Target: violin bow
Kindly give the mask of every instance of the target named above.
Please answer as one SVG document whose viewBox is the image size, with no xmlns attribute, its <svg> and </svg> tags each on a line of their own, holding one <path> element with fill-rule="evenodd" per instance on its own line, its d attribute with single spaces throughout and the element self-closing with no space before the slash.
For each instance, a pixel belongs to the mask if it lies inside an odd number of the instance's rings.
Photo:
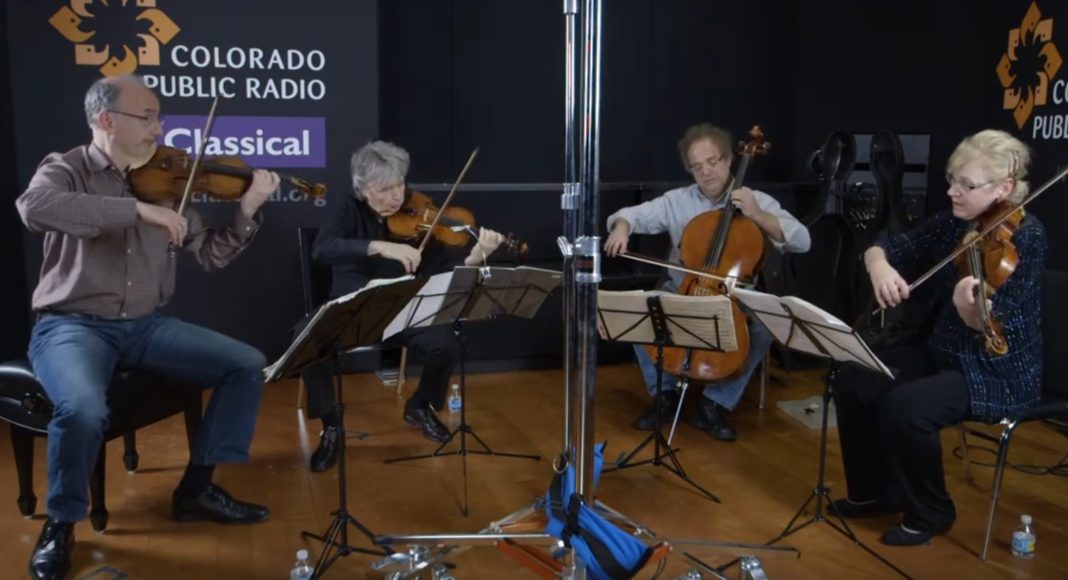
<svg viewBox="0 0 1068 580">
<path fill-rule="evenodd" d="M 1054 185 L 1068 174 L 1068 166 L 1059 171 L 1056 175 L 1026 197 L 1014 208 L 998 218 L 970 241 L 962 244 L 954 251 L 909 285 L 907 289 L 910 293 L 932 276 L 939 270 L 951 262 L 958 256 L 998 227 L 1007 219 Z M 872 315 L 877 315 L 886 309 L 880 307 L 872 312 Z"/>
<path fill-rule="evenodd" d="M 213 101 L 205 126 L 200 144 L 187 180 L 185 188 L 177 213 L 184 216 L 184 212 L 190 198 L 192 190 L 201 161 L 205 153 L 206 145 L 213 127 L 217 107 L 220 96 L 216 95 Z"/>
<path fill-rule="evenodd" d="M 472 152 L 446 198 L 439 208 L 437 214 L 431 224 L 418 248 L 419 252 L 422 253 L 431 237 L 431 233 L 438 224 L 446 208 L 452 199 L 464 177 L 471 166 L 478 153 L 480 148 L 476 147 Z"/>
<path fill-rule="evenodd" d="M 720 276 L 699 270 L 689 268 L 645 255 L 632 252 L 621 252 L 617 256 L 639 262 L 657 266 L 686 273 L 703 278 L 717 280 L 732 285 L 738 282 L 738 277 L 734 276 Z"/>
</svg>

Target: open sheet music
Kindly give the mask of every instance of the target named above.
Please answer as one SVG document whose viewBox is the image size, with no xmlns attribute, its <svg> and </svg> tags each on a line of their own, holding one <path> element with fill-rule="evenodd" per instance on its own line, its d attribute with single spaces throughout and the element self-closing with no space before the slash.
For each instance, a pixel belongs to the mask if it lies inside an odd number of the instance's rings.
<svg viewBox="0 0 1068 580">
<path fill-rule="evenodd" d="M 893 379 L 893 374 L 875 355 L 850 326 L 833 315 L 803 299 L 791 296 L 781 297 L 748 289 L 734 288 L 732 295 L 748 307 L 765 325 L 773 335 L 783 346 L 806 353 L 843 362 L 856 362 Z"/>
<path fill-rule="evenodd" d="M 338 345 L 348 348 L 370 345 L 380 341 L 382 328 L 408 300 L 414 290 L 415 276 L 409 275 L 396 278 L 371 280 L 363 287 L 351 293 L 331 300 L 321 305 L 309 322 L 277 361 L 264 369 L 265 381 L 270 382 L 294 374 L 308 364 L 322 359 L 328 354 L 331 347 Z M 372 296 L 376 297 L 374 312 L 362 312 L 363 307 Z"/>
<path fill-rule="evenodd" d="M 671 338 L 671 345 L 708 350 L 710 345 L 718 345 L 723 352 L 733 352 L 739 350 L 734 325 L 731 299 L 725 296 L 696 296 L 682 295 L 661 290 L 643 291 L 602 291 L 598 292 L 598 330 L 602 338 L 613 341 L 654 345 L 656 338 L 648 313 L 648 298 L 653 295 L 659 297 Z"/>
<path fill-rule="evenodd" d="M 485 268 L 461 266 L 450 272 L 430 276 L 415 296 L 388 325 L 384 333 L 385 339 L 411 328 L 451 323 L 458 319 L 470 321 L 509 316 L 533 318 L 544 301 L 562 281 L 562 272 L 526 266 Z"/>
</svg>

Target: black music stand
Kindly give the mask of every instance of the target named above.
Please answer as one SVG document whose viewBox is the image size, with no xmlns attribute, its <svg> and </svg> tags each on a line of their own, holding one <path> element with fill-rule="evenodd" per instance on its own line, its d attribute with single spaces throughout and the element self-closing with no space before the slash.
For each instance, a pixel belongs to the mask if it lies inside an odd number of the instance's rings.
<svg viewBox="0 0 1068 580">
<path fill-rule="evenodd" d="M 467 454 L 473 454 L 539 460 L 541 455 L 495 451 L 480 437 L 466 421 L 466 412 L 469 402 L 466 390 L 466 375 L 465 362 L 467 352 L 463 329 L 467 322 L 514 316 L 533 318 L 545 299 L 560 282 L 561 272 L 521 266 L 516 268 L 482 267 L 456 267 L 453 272 L 434 276 L 390 326 L 385 337 L 407 329 L 437 324 L 450 324 L 461 350 L 459 364 L 462 405 L 459 425 L 450 432 L 449 437 L 431 453 L 384 459 L 385 464 L 457 455 L 462 458 L 464 495 L 462 514 L 468 516 Z M 458 450 L 445 452 L 441 451 L 458 436 L 460 443 Z M 468 449 L 467 436 L 472 437 L 483 449 Z"/>
<path fill-rule="evenodd" d="M 755 291 L 735 288 L 731 295 L 741 301 L 772 333 L 778 342 L 787 348 L 827 359 L 831 362 L 825 380 L 817 482 L 812 492 L 778 537 L 770 541 L 769 546 L 814 523 L 824 522 L 902 576 L 910 579 L 908 574 L 860 541 L 843 518 L 834 507 L 829 488 L 825 482 L 828 411 L 840 363 L 850 362 L 862 365 L 872 371 L 893 378 L 893 374 L 874 354 L 855 331 L 841 320 L 804 300 L 794 297 L 780 297 Z M 794 525 L 815 498 L 816 508 L 811 517 L 796 527 Z M 823 511 L 825 501 L 828 508 L 834 513 L 841 525 L 827 518 Z M 724 568 L 734 564 L 730 561 Z"/>
<path fill-rule="evenodd" d="M 722 352 L 737 351 L 737 344 L 730 299 L 724 296 L 694 297 L 653 290 L 649 292 L 598 292 L 598 331 L 604 340 L 636 344 L 651 344 L 657 348 L 656 366 L 657 378 L 655 401 L 656 409 L 656 428 L 638 446 L 604 472 L 615 471 L 647 464 L 664 467 L 682 479 L 711 500 L 720 503 L 720 499 L 689 477 L 677 457 L 678 449 L 672 448 L 670 441 L 663 436 L 660 410 L 663 403 L 663 351 L 666 346 L 684 347 Z M 654 454 L 651 459 L 635 462 L 630 461 L 651 442 L 654 446 Z M 674 415 L 677 423 L 682 397 Z"/>
<path fill-rule="evenodd" d="M 278 361 L 264 370 L 266 383 L 297 375 L 305 366 L 330 359 L 333 365 L 336 394 L 335 407 L 340 429 L 344 432 L 344 407 L 340 357 L 349 350 L 381 342 L 384 329 L 414 296 L 423 282 L 408 276 L 400 279 L 373 281 L 361 290 L 323 304 L 311 320 Z M 318 578 L 340 557 L 356 552 L 377 555 L 390 555 L 388 549 L 368 549 L 350 545 L 348 541 L 348 525 L 352 525 L 371 541 L 376 535 L 350 514 L 347 507 L 346 470 L 346 437 L 340 437 L 337 462 L 339 508 L 333 513 L 334 519 L 323 536 L 303 530 L 302 537 L 309 537 L 323 542 L 324 547 L 316 563 L 313 577 Z"/>
</svg>

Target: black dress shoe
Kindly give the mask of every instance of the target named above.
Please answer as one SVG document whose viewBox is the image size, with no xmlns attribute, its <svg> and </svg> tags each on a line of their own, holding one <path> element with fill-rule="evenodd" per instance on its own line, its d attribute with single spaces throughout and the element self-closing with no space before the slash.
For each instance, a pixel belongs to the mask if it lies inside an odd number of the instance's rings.
<svg viewBox="0 0 1068 580">
<path fill-rule="evenodd" d="M 36 580 L 58 580 L 67 576 L 71 568 L 71 556 L 74 544 L 73 523 L 59 522 L 48 519 L 45 523 L 36 544 L 29 563 L 30 577 Z"/>
<path fill-rule="evenodd" d="M 336 464 L 338 456 L 338 446 L 339 428 L 335 426 L 327 426 L 321 434 L 319 445 L 313 454 L 310 459 L 310 469 L 314 472 L 322 472 L 328 470 Z"/>
<path fill-rule="evenodd" d="M 885 533 L 881 538 L 882 543 L 889 546 L 910 546 L 925 545 L 929 544 L 935 533 L 927 531 L 918 531 L 906 530 L 902 525 L 898 525 Z"/>
<path fill-rule="evenodd" d="M 435 413 L 428 405 L 412 405 L 410 402 L 405 404 L 403 416 L 404 421 L 411 425 L 421 428 L 424 437 L 433 441 L 443 443 L 449 440 L 450 435 L 448 430 Z"/>
<path fill-rule="evenodd" d="M 660 420 L 661 426 L 669 426 L 674 418 L 676 410 L 678 406 L 680 396 L 679 391 L 673 389 L 663 391 L 661 396 L 662 400 L 660 408 Z M 655 399 L 648 409 L 631 424 L 635 429 L 645 431 L 652 431 L 656 429 L 657 423 L 657 404 Z"/>
<path fill-rule="evenodd" d="M 173 515 L 176 520 L 186 522 L 205 520 L 228 524 L 244 524 L 260 522 L 268 518 L 269 510 L 263 506 L 234 499 L 228 492 L 211 483 L 203 492 L 196 496 L 192 496 L 176 491 L 172 498 Z"/>
<path fill-rule="evenodd" d="M 729 442 L 738 439 L 735 431 L 726 421 L 728 411 L 716 403 L 706 398 L 702 397 L 697 411 L 691 415 L 691 423 L 698 428 L 703 430 L 716 439 Z"/>
</svg>

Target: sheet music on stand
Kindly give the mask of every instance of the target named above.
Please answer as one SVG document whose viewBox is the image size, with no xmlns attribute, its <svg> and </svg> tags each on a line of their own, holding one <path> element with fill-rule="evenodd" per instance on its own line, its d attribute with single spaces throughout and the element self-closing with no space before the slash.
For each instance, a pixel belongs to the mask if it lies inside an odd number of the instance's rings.
<svg viewBox="0 0 1068 580">
<path fill-rule="evenodd" d="M 387 324 L 409 303 L 422 281 L 410 275 L 398 278 L 372 280 L 359 290 L 324 303 L 279 359 L 264 370 L 265 382 L 271 382 L 296 375 L 308 365 L 332 357 L 338 347 L 348 350 L 357 347 L 375 344 L 383 340 L 382 334 Z"/>
<path fill-rule="evenodd" d="M 648 297 L 658 296 L 664 313 L 671 340 L 666 346 L 675 346 L 735 352 L 738 348 L 730 298 L 722 295 L 710 296 L 687 296 L 660 290 L 646 291 L 609 291 L 599 290 L 598 295 L 598 331 L 602 338 L 612 341 L 651 345 L 656 343 L 655 331 L 649 316 Z M 713 343 L 705 337 L 716 337 L 717 343 Z"/>
<path fill-rule="evenodd" d="M 390 321 L 384 332 L 385 339 L 411 328 L 452 323 L 459 319 L 473 321 L 506 316 L 533 318 L 544 301 L 562 281 L 562 272 L 524 266 L 514 268 L 502 267 L 485 268 L 461 266 L 450 272 L 430 276 L 414 298 Z"/>
<path fill-rule="evenodd" d="M 734 288 L 731 294 L 749 308 L 751 313 L 759 318 L 782 345 L 791 349 L 840 362 L 855 362 L 893 379 L 893 374 L 849 325 L 822 309 L 800 298 L 792 296 L 781 297 L 757 291 L 740 288 Z"/>
</svg>

